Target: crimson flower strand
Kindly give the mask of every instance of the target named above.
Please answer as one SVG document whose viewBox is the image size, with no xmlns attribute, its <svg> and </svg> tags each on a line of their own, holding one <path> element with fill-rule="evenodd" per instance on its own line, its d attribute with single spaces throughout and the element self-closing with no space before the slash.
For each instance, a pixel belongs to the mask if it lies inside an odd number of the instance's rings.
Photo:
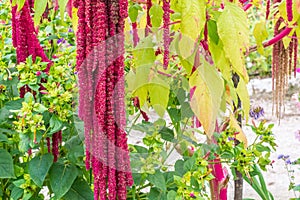
<svg viewBox="0 0 300 200">
<path fill-rule="evenodd" d="M 94 177 L 94 199 L 126 200 L 126 187 L 133 184 L 130 167 L 127 137 L 124 129 L 126 125 L 124 96 L 124 32 L 125 20 L 127 16 L 128 0 L 76 0 L 73 5 L 78 8 L 78 15 L 79 19 L 78 23 L 77 42 L 77 67 L 79 83 L 79 117 L 84 121 L 85 131 L 86 161 L 86 169 L 92 168 Z"/>
</svg>

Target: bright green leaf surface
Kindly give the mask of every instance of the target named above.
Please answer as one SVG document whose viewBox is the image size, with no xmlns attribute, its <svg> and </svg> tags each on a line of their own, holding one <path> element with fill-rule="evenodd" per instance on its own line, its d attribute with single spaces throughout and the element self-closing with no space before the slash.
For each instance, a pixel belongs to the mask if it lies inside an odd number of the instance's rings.
<svg viewBox="0 0 300 200">
<path fill-rule="evenodd" d="M 160 171 L 156 171 L 155 174 L 152 175 L 151 173 L 148 177 L 149 182 L 156 186 L 156 187 L 160 189 L 164 192 L 166 191 L 166 185 L 165 180 L 163 175 Z"/>
<path fill-rule="evenodd" d="M 52 165 L 53 161 L 53 155 L 49 154 L 45 154 L 45 155 L 34 157 L 29 163 L 29 173 L 31 178 L 34 182 L 34 183 L 40 187 L 42 187 L 44 181 L 47 174 L 49 170 Z"/>
<path fill-rule="evenodd" d="M 157 4 L 153 4 L 149 12 L 151 18 L 151 22 L 153 27 L 160 27 L 162 21 L 163 15 L 163 10 L 161 6 Z"/>
<path fill-rule="evenodd" d="M 50 184 L 52 189 L 55 194 L 56 199 L 60 199 L 63 196 L 68 192 L 77 176 L 78 172 L 76 167 L 73 165 L 64 165 L 60 163 L 54 163 L 50 170 L 49 175 L 50 173 Z"/>
<path fill-rule="evenodd" d="M 94 198 L 93 193 L 90 187 L 87 182 L 81 179 L 77 178 L 74 182 L 71 188 L 70 189 L 63 198 L 66 200 L 93 200 Z"/>
<path fill-rule="evenodd" d="M 6 150 L 2 149 L 0 149 L 0 178 L 13 178 L 15 177 L 14 172 L 13 161 L 11 156 Z"/>
</svg>

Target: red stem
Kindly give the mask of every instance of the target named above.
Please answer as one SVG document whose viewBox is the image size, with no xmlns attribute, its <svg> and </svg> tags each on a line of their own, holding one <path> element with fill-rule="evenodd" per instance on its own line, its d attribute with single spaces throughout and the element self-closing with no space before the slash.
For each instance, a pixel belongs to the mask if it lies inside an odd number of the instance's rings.
<svg viewBox="0 0 300 200">
<path fill-rule="evenodd" d="M 253 4 L 249 3 L 243 7 L 243 10 L 246 11 L 251 7 L 252 7 Z"/>
<path fill-rule="evenodd" d="M 282 39 L 290 33 L 293 28 L 287 27 L 285 29 L 275 36 L 275 37 L 264 43 L 263 44 L 264 47 L 267 47 L 272 45 L 276 43 Z"/>
</svg>

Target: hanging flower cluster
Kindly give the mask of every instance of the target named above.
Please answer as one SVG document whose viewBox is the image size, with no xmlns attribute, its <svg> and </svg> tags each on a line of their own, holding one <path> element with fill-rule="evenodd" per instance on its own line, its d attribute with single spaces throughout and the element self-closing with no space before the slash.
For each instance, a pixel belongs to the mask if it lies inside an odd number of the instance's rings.
<svg viewBox="0 0 300 200">
<path fill-rule="evenodd" d="M 163 12 L 164 10 L 163 19 L 163 30 L 164 50 L 163 65 L 164 69 L 166 69 L 168 68 L 169 60 L 169 55 L 170 37 L 170 32 L 169 28 L 170 24 L 170 0 L 163 0 Z"/>
<path fill-rule="evenodd" d="M 274 44 L 273 49 L 273 53 L 272 58 L 273 56 L 272 67 L 272 88 L 275 93 L 273 96 L 273 101 L 276 105 L 275 112 L 277 117 L 280 117 L 282 114 L 282 108 L 284 104 L 284 97 L 288 88 L 288 80 L 294 70 L 294 75 L 296 72 L 297 61 L 298 45 L 298 40 L 295 33 L 294 34 L 287 48 L 284 45 L 283 41 L 281 40 Z M 280 28 L 282 23 L 284 22 L 283 18 L 279 18 L 276 23 L 274 29 L 274 35 L 279 35 L 289 29 Z"/>
<path fill-rule="evenodd" d="M 117 199 L 122 200 L 126 200 L 126 187 L 133 184 L 130 167 L 127 139 L 124 129 L 126 125 L 124 95 L 124 31 L 125 19 L 127 15 L 128 0 L 74 0 L 74 6 L 78 8 L 77 55 L 77 67 L 79 83 L 79 117 L 84 121 L 86 153 L 86 169 L 92 168 L 94 177 L 94 199 L 109 199 L 113 200 Z"/>
<path fill-rule="evenodd" d="M 47 57 L 45 53 L 38 40 L 37 35 L 35 31 L 34 25 L 30 12 L 30 6 L 28 1 L 25 1 L 24 5 L 20 12 L 17 12 L 17 6 L 12 7 L 12 26 L 13 30 L 12 32 L 13 44 L 16 49 L 17 53 L 17 61 L 18 63 L 26 61 L 26 58 L 31 54 L 34 62 L 37 56 L 41 58 L 43 62 L 47 62 L 51 63 L 51 62 Z M 48 67 L 45 71 L 49 71 L 50 67 L 50 63 Z"/>
<path fill-rule="evenodd" d="M 43 71 L 48 73 L 52 64 L 51 60 L 48 59 L 45 53 L 38 40 L 36 31 L 34 27 L 34 23 L 31 14 L 31 10 L 34 5 L 34 0 L 26 0 L 22 8 L 18 13 L 17 9 L 17 5 L 12 8 L 12 35 L 13 45 L 16 49 L 17 55 L 17 64 L 24 62 L 30 55 L 34 63 L 36 58 L 40 57 L 42 62 L 46 62 L 48 63 L 47 67 Z M 56 162 L 59 154 L 58 145 L 60 141 L 61 144 L 61 139 L 62 135 L 61 131 L 53 134 L 52 139 L 52 152 L 54 156 L 54 162 Z M 35 93 L 26 85 L 20 89 L 20 97 L 23 98 L 27 92 Z M 50 140 L 51 139 L 47 139 L 47 145 L 49 140 L 49 144 L 48 148 L 50 152 Z"/>
<path fill-rule="evenodd" d="M 148 36 L 150 32 L 152 25 L 151 23 L 150 10 L 152 6 L 152 0 L 147 0 L 146 4 L 147 10 L 147 15 L 146 19 L 147 23 L 145 31 L 145 36 Z"/>
</svg>

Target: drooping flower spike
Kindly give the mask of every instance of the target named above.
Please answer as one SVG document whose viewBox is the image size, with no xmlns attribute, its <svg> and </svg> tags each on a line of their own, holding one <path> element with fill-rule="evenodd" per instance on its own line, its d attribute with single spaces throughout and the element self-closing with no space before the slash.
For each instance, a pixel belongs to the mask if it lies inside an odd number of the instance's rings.
<svg viewBox="0 0 300 200">
<path fill-rule="evenodd" d="M 77 40 L 77 67 L 79 82 L 79 117 L 84 121 L 85 131 L 86 161 L 86 165 L 87 169 L 93 168 L 94 182 L 94 199 L 126 200 L 126 186 L 132 185 L 132 180 L 130 168 L 129 157 L 126 134 L 124 130 L 126 124 L 124 98 L 124 39 L 124 21 L 127 16 L 128 0 L 76 0 L 73 5 L 78 8 L 78 15 L 79 19 L 78 23 Z"/>
</svg>

